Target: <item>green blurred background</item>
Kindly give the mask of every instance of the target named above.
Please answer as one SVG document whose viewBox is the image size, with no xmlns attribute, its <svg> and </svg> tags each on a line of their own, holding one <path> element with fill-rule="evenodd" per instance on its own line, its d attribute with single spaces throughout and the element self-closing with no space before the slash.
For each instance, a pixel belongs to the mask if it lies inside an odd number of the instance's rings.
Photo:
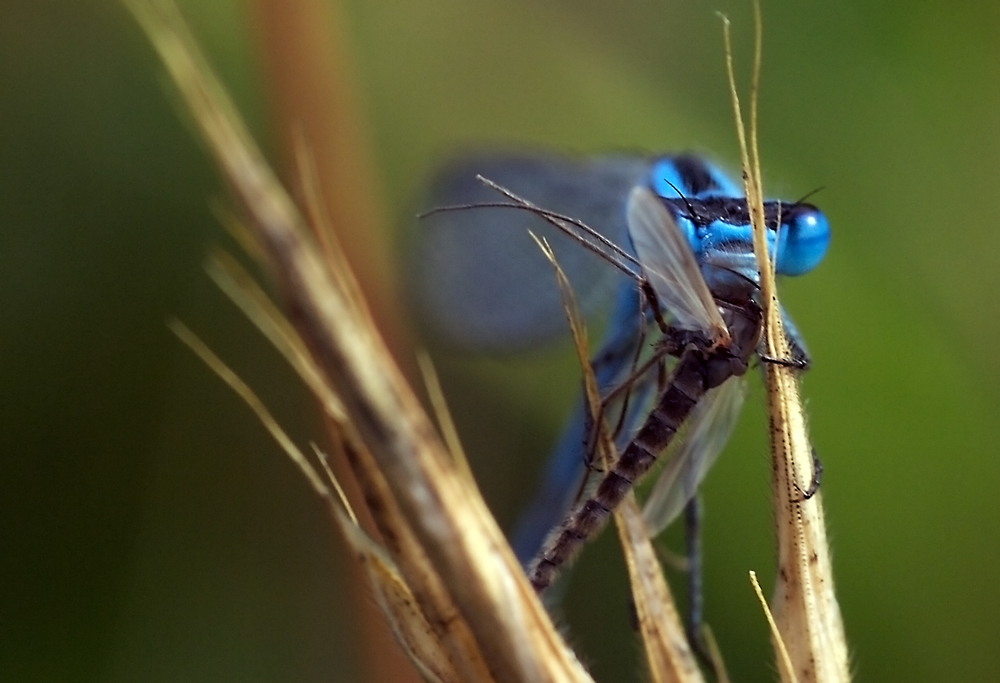
<svg viewBox="0 0 1000 683">
<path fill-rule="evenodd" d="M 110 1 L 5 0 L 0 6 L 0 430 L 0 681 L 362 680 L 350 601 L 339 577 L 347 554 L 317 501 L 244 406 L 167 332 L 164 320 L 176 314 L 205 337 L 262 395 L 301 444 L 323 432 L 307 397 L 284 364 L 208 281 L 201 268 L 207 247 L 228 241 L 208 208 L 223 192 L 145 40 L 122 7 Z M 781 289 L 815 359 L 804 385 L 814 441 L 827 469 L 823 487 L 839 593 L 857 681 L 1000 681 L 1000 512 L 998 312 L 1000 233 L 996 228 L 1000 157 L 1000 4 L 766 2 L 761 139 L 768 194 L 794 198 L 815 189 L 835 232 L 829 259 L 814 273 Z M 743 74 L 747 74 L 752 35 L 748 2 L 440 1 L 347 3 L 345 8 L 360 98 L 387 215 L 405 226 L 421 179 L 442 152 L 478 141 L 531 142 L 578 151 L 694 149 L 735 168 L 736 154 L 716 9 L 731 15 Z M 705 485 L 707 612 L 735 681 L 775 680 L 767 632 L 745 574 L 755 568 L 769 587 L 773 573 L 764 410 L 758 386 L 734 440 Z M 563 348 L 532 357 L 480 363 L 438 356 L 473 464 L 502 523 L 511 523 L 576 388 L 575 367 Z M 627 626 L 626 590 L 611 533 L 580 560 L 565 601 L 570 637 L 599 680 L 641 680 L 641 648 Z M 242 110 L 265 141 L 267 114 L 249 18 L 239 2 L 186 2 L 183 8 Z M 486 379 L 496 389 L 470 395 Z"/>
</svg>

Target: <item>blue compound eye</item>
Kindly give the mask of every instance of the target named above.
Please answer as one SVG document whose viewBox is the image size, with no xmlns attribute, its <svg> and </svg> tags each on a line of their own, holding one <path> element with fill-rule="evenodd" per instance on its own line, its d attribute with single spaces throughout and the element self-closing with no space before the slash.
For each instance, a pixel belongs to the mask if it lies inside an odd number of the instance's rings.
<svg viewBox="0 0 1000 683">
<path fill-rule="evenodd" d="M 830 227 L 825 215 L 817 208 L 808 204 L 798 204 L 789 208 L 786 214 L 781 217 L 782 223 L 776 262 L 776 272 L 785 275 L 801 275 L 815 268 L 824 257 L 830 243 Z"/>
</svg>

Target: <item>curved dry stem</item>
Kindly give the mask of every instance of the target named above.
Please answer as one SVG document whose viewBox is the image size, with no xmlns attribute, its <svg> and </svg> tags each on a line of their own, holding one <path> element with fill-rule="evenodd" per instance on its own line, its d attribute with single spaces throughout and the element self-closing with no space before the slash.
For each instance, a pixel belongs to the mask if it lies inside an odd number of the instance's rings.
<svg viewBox="0 0 1000 683">
<path fill-rule="evenodd" d="M 313 241 L 307 224 L 260 154 L 231 103 L 201 57 L 171 3 L 128 0 L 128 6 L 144 28 L 185 101 L 208 148 L 247 216 L 247 225 L 263 248 L 288 318 L 347 416 L 343 428 L 351 461 L 394 563 L 461 680 L 533 681 L 589 681 L 588 675 L 553 627 L 482 499 L 457 471 L 429 421 L 363 310 L 351 276 L 332 273 Z"/>
</svg>

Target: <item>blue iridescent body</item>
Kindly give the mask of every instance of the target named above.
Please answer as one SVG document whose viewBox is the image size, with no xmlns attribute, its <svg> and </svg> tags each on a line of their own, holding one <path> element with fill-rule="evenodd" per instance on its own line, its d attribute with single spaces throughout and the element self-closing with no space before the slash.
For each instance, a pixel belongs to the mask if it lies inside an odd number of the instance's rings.
<svg viewBox="0 0 1000 683">
<path fill-rule="evenodd" d="M 567 330 L 551 271 L 526 233 L 527 228 L 549 239 L 584 308 L 594 310 L 611 301 L 606 333 L 591 361 L 601 392 L 609 392 L 631 373 L 649 314 L 636 283 L 531 213 L 500 208 L 486 208 L 434 215 L 421 226 L 413 266 L 414 292 L 423 318 L 438 335 L 460 347 L 504 351 L 532 346 Z M 626 213 L 627 199 L 636 187 L 651 189 L 669 214 L 711 289 L 714 273 L 738 274 L 754 289 L 758 275 L 746 202 L 739 188 L 714 166 L 691 154 L 653 158 L 607 157 L 581 162 L 553 156 L 499 155 L 471 158 L 449 167 L 438 178 L 431 200 L 433 206 L 498 202 L 504 199 L 475 179 L 484 176 L 540 207 L 581 220 L 633 256 L 637 250 Z M 589 420 L 580 399 L 553 450 L 538 491 L 513 534 L 512 543 L 521 560 L 528 563 L 573 503 L 585 475 Z M 831 234 L 824 214 L 809 204 L 771 201 L 765 205 L 769 247 L 778 275 L 802 275 L 816 266 L 825 255 Z M 686 314 L 685 289 L 669 286 L 681 275 L 657 271 L 657 265 L 643 262 L 641 252 L 638 261 L 656 291 L 671 328 L 697 330 L 701 323 Z M 622 449 L 644 417 L 653 382 L 639 383 L 617 444 Z M 789 323 L 794 348 L 805 349 Z"/>
</svg>

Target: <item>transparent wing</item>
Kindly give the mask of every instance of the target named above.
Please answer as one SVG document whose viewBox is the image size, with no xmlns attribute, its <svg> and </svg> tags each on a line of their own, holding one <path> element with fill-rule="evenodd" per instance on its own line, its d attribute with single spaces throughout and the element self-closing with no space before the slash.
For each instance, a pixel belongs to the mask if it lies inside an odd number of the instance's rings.
<svg viewBox="0 0 1000 683">
<path fill-rule="evenodd" d="M 651 191 L 643 187 L 637 187 L 630 192 L 626 211 L 629 234 L 644 272 L 661 303 L 670 314 L 676 327 L 705 332 L 711 340 L 725 334 L 726 327 L 689 244 L 671 214 Z"/>
<path fill-rule="evenodd" d="M 643 516 L 652 536 L 659 534 L 678 516 L 693 496 L 730 437 L 738 419 L 746 393 L 746 384 L 742 377 L 732 377 L 720 386 L 708 392 L 696 406 L 687 420 L 686 431 L 673 442 L 669 458 L 644 505 Z"/>
<path fill-rule="evenodd" d="M 420 320 L 436 336 L 457 347 L 512 351 L 564 334 L 567 328 L 552 268 L 528 234 L 528 229 L 548 239 L 568 276 L 585 314 L 610 301 L 616 286 L 625 276 L 536 215 L 520 209 L 483 208 L 433 214 L 415 223 L 408 246 L 408 288 Z M 436 179 L 425 208 L 488 202 L 511 202 L 475 179 L 478 173 L 542 208 L 581 220 L 623 248 L 629 250 L 624 207 L 629 191 L 646 176 L 649 160 L 610 156 L 585 162 L 555 156 L 504 155 L 470 157 L 445 167 Z"/>
</svg>

